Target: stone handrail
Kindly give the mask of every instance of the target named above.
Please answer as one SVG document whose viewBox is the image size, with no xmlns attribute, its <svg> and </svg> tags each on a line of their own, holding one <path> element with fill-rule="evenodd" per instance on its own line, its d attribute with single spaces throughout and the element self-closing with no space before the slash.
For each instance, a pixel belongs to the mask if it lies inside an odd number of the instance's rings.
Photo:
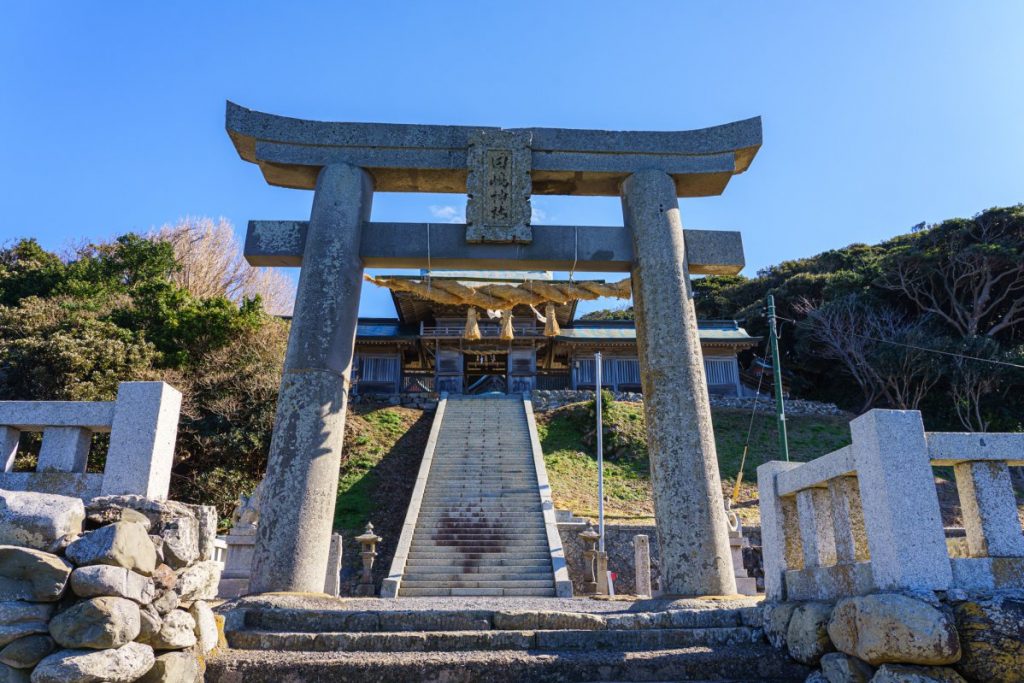
<svg viewBox="0 0 1024 683">
<path fill-rule="evenodd" d="M 826 599 L 886 590 L 922 590 L 1024 588 L 1024 540 L 1008 467 L 1024 465 L 1024 434 L 926 433 L 918 411 L 872 410 L 850 422 L 852 444 L 807 463 L 770 461 L 758 467 L 758 477 L 767 599 L 781 600 Z M 953 466 L 967 535 L 967 557 L 950 558 L 947 548 L 932 467 Z"/>
<path fill-rule="evenodd" d="M 31 401 L 0 401 L 0 489 L 43 492 L 89 499 L 102 495 L 136 494 L 155 499 L 167 498 L 181 402 L 181 393 L 165 382 L 124 382 L 119 385 L 116 402 Z M 42 432 L 43 436 L 35 472 L 13 472 L 22 432 Z M 86 472 L 93 433 L 110 433 L 110 443 L 102 474 Z"/>
</svg>

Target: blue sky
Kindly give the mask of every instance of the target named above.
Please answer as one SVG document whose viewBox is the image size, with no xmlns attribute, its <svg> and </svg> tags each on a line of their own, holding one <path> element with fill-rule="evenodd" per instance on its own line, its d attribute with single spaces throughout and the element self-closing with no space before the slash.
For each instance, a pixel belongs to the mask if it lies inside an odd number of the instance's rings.
<svg viewBox="0 0 1024 683">
<path fill-rule="evenodd" d="M 279 114 L 331 120 L 662 130 L 694 128 L 762 115 L 765 143 L 749 172 L 734 179 L 722 197 L 682 200 L 684 226 L 742 230 L 750 273 L 766 265 L 855 242 L 876 242 L 920 224 L 1024 200 L 1024 3 L 1016 2 L 560 2 L 436 2 L 3 3 L 0 13 L 0 240 L 33 235 L 49 248 L 154 227 L 188 215 L 225 216 L 241 231 L 249 218 L 307 218 L 312 193 L 268 187 L 255 167 L 239 160 L 223 130 L 224 100 Z M 379 220 L 437 220 L 461 211 L 465 200 L 457 196 L 378 194 L 372 215 Z M 617 224 L 622 218 L 615 198 L 537 198 L 535 203 L 547 223 Z M 368 284 L 361 307 L 365 315 L 389 315 L 388 297 Z"/>
</svg>

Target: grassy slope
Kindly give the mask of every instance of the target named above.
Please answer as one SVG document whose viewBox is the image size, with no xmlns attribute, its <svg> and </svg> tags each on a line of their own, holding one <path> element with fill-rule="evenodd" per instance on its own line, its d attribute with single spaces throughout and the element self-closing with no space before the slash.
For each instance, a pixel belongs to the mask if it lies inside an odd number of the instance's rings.
<svg viewBox="0 0 1024 683">
<path fill-rule="evenodd" d="M 585 445 L 593 414 L 586 404 L 576 404 L 538 415 L 538 427 L 556 507 L 570 509 L 578 515 L 594 517 L 597 509 L 595 448 Z M 615 434 L 609 437 L 618 453 L 605 456 L 606 519 L 611 523 L 649 521 L 653 515 L 646 448 L 644 444 L 644 420 L 641 405 L 616 402 L 608 409 L 605 420 Z M 791 459 L 799 461 L 811 460 L 849 443 L 848 417 L 791 417 L 787 420 Z M 755 469 L 764 461 L 777 458 L 777 438 L 773 415 L 760 413 L 755 416 L 737 511 L 748 522 L 757 521 Z M 739 467 L 751 413 L 742 410 L 715 409 L 713 416 L 720 470 L 725 491 L 731 492 Z"/>
</svg>

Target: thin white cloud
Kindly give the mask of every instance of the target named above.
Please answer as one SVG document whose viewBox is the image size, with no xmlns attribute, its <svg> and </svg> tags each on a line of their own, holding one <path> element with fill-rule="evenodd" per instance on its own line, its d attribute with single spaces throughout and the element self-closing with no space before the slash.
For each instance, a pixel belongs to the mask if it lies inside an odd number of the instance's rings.
<svg viewBox="0 0 1024 683">
<path fill-rule="evenodd" d="M 428 209 L 434 218 L 451 223 L 465 223 L 465 208 L 448 205 L 431 205 Z"/>
</svg>

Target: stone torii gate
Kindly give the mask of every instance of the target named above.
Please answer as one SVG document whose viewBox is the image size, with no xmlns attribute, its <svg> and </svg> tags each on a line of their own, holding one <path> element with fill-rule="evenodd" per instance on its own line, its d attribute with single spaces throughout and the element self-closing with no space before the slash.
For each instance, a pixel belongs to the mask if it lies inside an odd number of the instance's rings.
<svg viewBox="0 0 1024 683">
<path fill-rule="evenodd" d="M 625 271 L 631 273 L 654 500 L 665 593 L 687 595 L 736 593 L 712 424 L 689 275 L 738 273 L 744 264 L 740 233 L 682 229 L 677 198 L 720 195 L 733 175 L 746 171 L 761 144 L 761 120 L 756 118 L 704 129 L 678 132 L 619 132 L 539 128 L 510 130 L 472 127 L 316 122 L 256 112 L 228 102 L 225 127 L 242 159 L 259 165 L 269 185 L 315 190 L 309 221 L 250 221 L 244 253 L 254 266 L 302 266 L 265 480 L 251 582 L 252 591 L 322 591 L 331 533 L 363 269 L 373 267 L 436 268 L 527 270 Z M 468 193 L 467 225 L 370 222 L 373 192 Z M 530 226 L 530 194 L 621 196 L 625 227 Z"/>
</svg>

